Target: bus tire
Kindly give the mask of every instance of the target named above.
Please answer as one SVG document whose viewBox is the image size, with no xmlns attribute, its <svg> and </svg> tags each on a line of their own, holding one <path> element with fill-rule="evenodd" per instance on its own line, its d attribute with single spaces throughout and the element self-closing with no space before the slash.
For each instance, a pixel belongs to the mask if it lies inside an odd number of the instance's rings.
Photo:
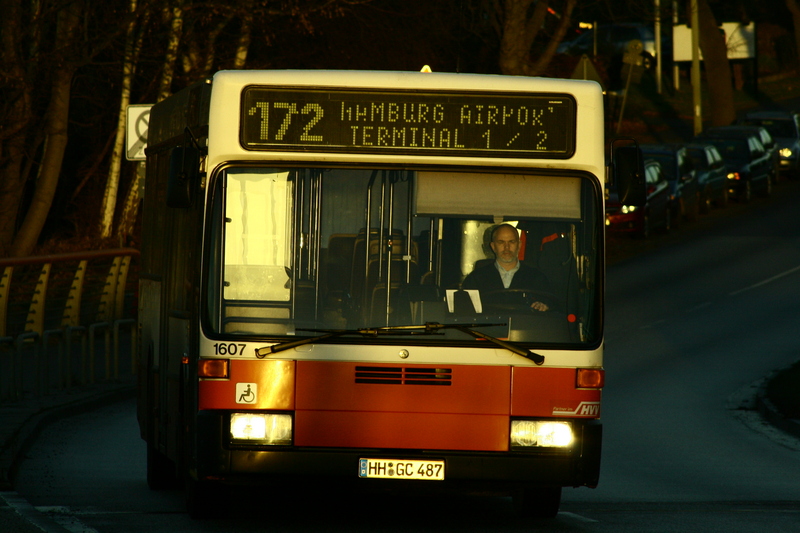
<svg viewBox="0 0 800 533">
<path fill-rule="evenodd" d="M 156 449 L 152 444 L 148 443 L 147 448 L 146 466 L 147 470 L 147 481 L 148 487 L 152 490 L 160 490 L 172 488 L 178 485 L 174 462 L 165 455 Z"/>
<path fill-rule="evenodd" d="M 225 485 L 211 481 L 188 479 L 186 482 L 186 504 L 188 513 L 191 518 L 196 520 L 214 518 L 224 518 L 228 516 L 230 512 L 230 491 Z"/>
<path fill-rule="evenodd" d="M 553 518 L 557 515 L 559 510 L 562 490 L 561 487 L 526 487 L 515 492 L 512 498 L 516 511 L 521 517 L 532 518 Z"/>
</svg>

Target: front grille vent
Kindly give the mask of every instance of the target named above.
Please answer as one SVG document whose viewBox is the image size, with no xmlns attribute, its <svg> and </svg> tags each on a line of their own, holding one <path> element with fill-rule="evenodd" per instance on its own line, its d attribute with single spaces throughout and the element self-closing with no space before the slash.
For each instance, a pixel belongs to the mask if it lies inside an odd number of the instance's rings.
<svg viewBox="0 0 800 533">
<path fill-rule="evenodd" d="M 359 384 L 415 385 L 429 385 L 450 386 L 452 382 L 452 370 L 448 368 L 425 368 L 403 367 L 380 367 L 356 366 L 355 382 Z"/>
</svg>

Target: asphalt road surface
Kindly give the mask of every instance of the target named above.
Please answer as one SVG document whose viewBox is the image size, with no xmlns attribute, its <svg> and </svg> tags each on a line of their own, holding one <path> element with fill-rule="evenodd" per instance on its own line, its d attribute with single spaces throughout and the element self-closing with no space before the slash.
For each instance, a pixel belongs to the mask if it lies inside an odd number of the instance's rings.
<svg viewBox="0 0 800 533">
<path fill-rule="evenodd" d="M 603 401 L 604 447 L 601 480 L 598 489 L 567 489 L 557 518 L 536 523 L 515 518 L 509 498 L 478 494 L 448 495 L 379 493 L 356 494 L 325 486 L 274 486 L 271 490 L 249 489 L 238 492 L 232 518 L 197 522 L 185 515 L 182 491 L 150 492 L 145 483 L 145 446 L 138 436 L 133 399 L 61 421 L 44 430 L 21 467 L 17 481 L 17 493 L 70 531 L 86 533 L 205 531 L 444 531 L 707 532 L 800 531 L 800 443 L 766 425 L 750 410 L 752 393 L 758 380 L 800 358 L 800 182 L 780 183 L 771 199 L 759 199 L 746 206 L 736 204 L 650 242 L 627 240 L 611 241 L 608 273 L 606 355 L 607 381 Z"/>
</svg>

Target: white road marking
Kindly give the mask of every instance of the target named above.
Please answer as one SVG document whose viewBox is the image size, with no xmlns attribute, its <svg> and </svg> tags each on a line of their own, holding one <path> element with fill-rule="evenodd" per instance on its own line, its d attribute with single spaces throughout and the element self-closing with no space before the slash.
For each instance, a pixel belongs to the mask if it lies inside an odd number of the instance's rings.
<svg viewBox="0 0 800 533">
<path fill-rule="evenodd" d="M 771 277 L 749 286 L 729 293 L 728 296 L 735 296 L 739 294 L 758 287 L 765 285 L 795 272 L 800 271 L 800 265 L 784 272 Z"/>
</svg>

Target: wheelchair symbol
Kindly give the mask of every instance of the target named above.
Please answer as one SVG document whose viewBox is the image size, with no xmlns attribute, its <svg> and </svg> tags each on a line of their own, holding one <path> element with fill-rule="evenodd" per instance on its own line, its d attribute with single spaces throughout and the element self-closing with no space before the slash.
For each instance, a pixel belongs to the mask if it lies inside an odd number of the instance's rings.
<svg viewBox="0 0 800 533">
<path fill-rule="evenodd" d="M 252 404 L 257 402 L 257 383 L 236 383 L 236 403 L 241 404 Z"/>
</svg>

